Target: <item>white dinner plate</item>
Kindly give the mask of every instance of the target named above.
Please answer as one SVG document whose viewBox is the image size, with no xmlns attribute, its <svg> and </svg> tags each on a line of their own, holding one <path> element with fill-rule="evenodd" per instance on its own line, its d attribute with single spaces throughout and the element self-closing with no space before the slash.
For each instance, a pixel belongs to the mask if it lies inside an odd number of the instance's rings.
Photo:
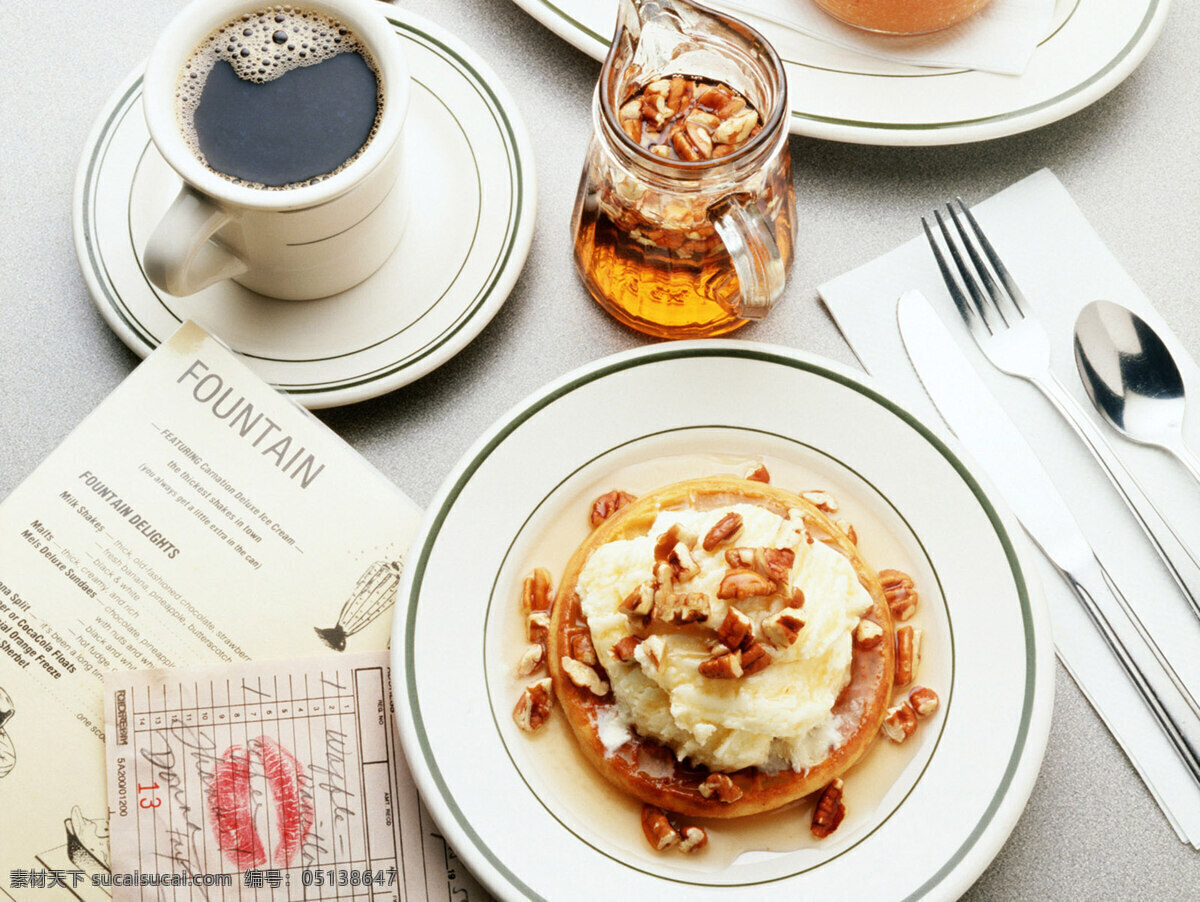
<svg viewBox="0 0 1200 902">
<path fill-rule="evenodd" d="M 883 61 L 806 36 L 770 20 L 753 18 L 744 12 L 755 0 L 741 0 L 727 10 L 758 28 L 778 50 L 788 72 L 792 133 L 811 137 L 878 145 L 930 145 L 964 143 L 1019 133 L 1060 119 L 1096 101 L 1128 76 L 1152 47 L 1166 19 L 1169 0 L 1057 0 L 1052 27 L 1020 77 L 966 70 L 933 69 Z M 513 0 L 549 29 L 599 61 L 605 57 L 616 20 L 617 0 Z M 721 9 L 721 0 L 710 0 L 710 5 Z"/>
<path fill-rule="evenodd" d="M 374 276 L 343 294 L 310 302 L 268 299 L 227 280 L 183 299 L 159 291 L 146 277 L 139 260 L 146 240 L 177 192 L 180 182 L 150 141 L 142 113 L 140 68 L 120 87 L 96 122 L 81 163 L 74 196 L 75 247 L 91 294 L 106 322 L 133 351 L 144 357 L 186 320 L 193 319 L 242 355 L 259 375 L 312 409 L 364 400 L 405 385 L 447 361 L 481 331 L 508 297 L 528 254 L 534 226 L 536 195 L 532 148 L 514 102 L 492 70 L 462 41 L 416 15 L 397 9 L 388 13 L 412 72 L 413 90 L 404 136 L 407 159 L 406 187 L 411 193 L 410 221 L 395 253 Z"/>
<path fill-rule="evenodd" d="M 400 734 L 416 782 L 449 843 L 495 894 L 507 899 L 760 899 L 767 888 L 810 898 L 954 898 L 972 883 L 1003 843 L 1028 799 L 1043 755 L 1052 709 L 1054 658 L 1047 617 L 1018 554 L 1014 527 L 949 447 L 901 408 L 846 368 L 786 349 L 747 342 L 709 341 L 652 346 L 600 360 L 554 382 L 504 415 L 459 462 L 428 509 L 401 584 L 391 644 Z M 823 488 L 836 496 L 869 562 L 911 572 L 923 599 L 915 622 L 925 633 L 919 682 L 940 693 L 940 711 L 900 746 L 881 739 L 846 777 L 847 820 L 822 842 L 810 835 L 811 801 L 740 825 L 712 828 L 709 848 L 695 856 L 653 853 L 641 834 L 638 803 L 614 793 L 579 753 L 560 714 L 533 736 L 517 729 L 511 711 L 525 683 L 514 672 L 525 643 L 519 593 L 523 578 L 537 565 L 559 574 L 569 554 L 587 535 L 591 499 L 614 488 L 639 494 L 681 478 L 743 471 L 757 461 L 767 464 L 773 484 L 796 490 Z M 739 843 L 757 849 L 730 860 Z"/>
</svg>

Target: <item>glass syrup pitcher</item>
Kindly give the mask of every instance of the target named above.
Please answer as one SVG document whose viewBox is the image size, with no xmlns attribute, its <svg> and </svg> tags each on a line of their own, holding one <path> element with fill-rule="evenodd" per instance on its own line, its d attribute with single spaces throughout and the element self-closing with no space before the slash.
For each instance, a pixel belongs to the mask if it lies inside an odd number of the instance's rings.
<svg viewBox="0 0 1200 902">
<path fill-rule="evenodd" d="M 664 338 L 689 338 L 723 334 L 766 315 L 782 291 L 793 256 L 795 206 L 788 141 L 787 79 L 779 56 L 758 32 L 741 22 L 685 0 L 621 0 L 616 32 L 593 98 L 593 131 L 572 220 L 576 267 L 593 298 L 619 321 L 648 334 Z"/>
</svg>

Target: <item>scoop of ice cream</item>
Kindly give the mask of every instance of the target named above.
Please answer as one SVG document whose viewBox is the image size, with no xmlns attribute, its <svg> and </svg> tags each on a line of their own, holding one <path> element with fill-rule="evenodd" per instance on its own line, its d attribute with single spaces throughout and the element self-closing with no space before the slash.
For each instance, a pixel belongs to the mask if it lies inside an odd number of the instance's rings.
<svg viewBox="0 0 1200 902">
<path fill-rule="evenodd" d="M 580 600 L 599 658 L 607 663 L 617 714 L 602 733 L 609 748 L 617 748 L 632 729 L 671 748 L 678 757 L 722 772 L 748 767 L 800 770 L 823 760 L 838 742 L 843 726 L 831 711 L 851 677 L 852 631 L 873 602 L 846 557 L 819 541 L 811 542 L 799 516 L 786 518 L 754 505 L 740 504 L 707 511 L 668 511 L 661 513 L 646 536 L 608 543 L 595 550 L 582 569 L 578 584 Z M 642 643 L 628 663 L 615 662 L 612 647 L 632 633 L 630 619 L 620 607 L 627 596 L 653 577 L 655 542 L 674 524 L 700 537 L 731 512 L 742 516 L 742 529 L 733 541 L 704 552 L 699 542 L 691 553 L 699 572 L 676 585 L 680 593 L 702 593 L 708 598 L 709 618 L 700 622 L 656 630 L 654 640 Z M 700 664 L 711 656 L 716 632 L 732 603 L 757 625 L 785 606 L 793 588 L 801 590 L 805 601 L 799 613 L 805 624 L 793 644 L 778 648 L 765 643 L 772 660 L 764 670 L 736 679 L 715 679 L 700 675 Z M 769 596 L 724 601 L 717 592 L 729 567 L 724 552 L 730 547 L 788 548 L 795 558 L 779 591 Z"/>
</svg>

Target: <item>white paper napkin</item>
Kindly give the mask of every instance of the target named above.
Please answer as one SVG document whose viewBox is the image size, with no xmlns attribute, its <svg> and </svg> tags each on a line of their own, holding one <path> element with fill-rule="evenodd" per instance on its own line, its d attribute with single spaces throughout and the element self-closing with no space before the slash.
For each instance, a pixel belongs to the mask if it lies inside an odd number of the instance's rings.
<svg viewBox="0 0 1200 902">
<path fill-rule="evenodd" d="M 896 320 L 896 300 L 904 289 L 920 289 L 940 313 L 968 357 L 1040 457 L 1102 560 L 1184 681 L 1200 696 L 1200 623 L 1114 489 L 1071 430 L 1032 386 L 995 370 L 973 344 L 944 286 L 918 222 L 943 198 L 930 198 L 930 210 L 913 210 L 914 239 L 871 263 L 820 286 L 819 292 L 860 361 L 886 391 L 936 429 L 942 424 L 906 356 Z M 1093 410 L 1076 373 L 1072 342 L 1075 317 L 1086 303 L 1103 297 L 1133 309 L 1158 331 L 1180 364 L 1189 396 L 1200 394 L 1200 369 L 1093 230 L 1054 174 L 1042 169 L 972 209 L 1050 335 L 1054 372 L 1089 413 Z M 1048 604 L 1059 657 L 1134 764 L 1181 839 L 1200 849 L 1200 792 L 1057 572 L 1038 552 L 1035 559 Z M 1120 456 L 1184 539 L 1200 549 L 1200 489 L 1174 460 L 1158 449 L 1135 445 L 1103 426 Z M 1193 449 L 1200 448 L 1200 415 L 1188 421 L 1186 440 Z"/>
<path fill-rule="evenodd" d="M 979 12 L 955 26 L 926 35 L 906 36 L 878 35 L 846 25 L 823 11 L 810 0 L 713 0 L 713 5 L 741 18 L 768 22 L 780 29 L 788 30 L 870 56 L 920 66 L 974 69 L 1017 76 L 1024 71 L 1038 43 L 1050 32 L 1055 0 L 993 0 Z M 777 46 L 778 50 L 786 56 L 784 46 Z"/>
</svg>

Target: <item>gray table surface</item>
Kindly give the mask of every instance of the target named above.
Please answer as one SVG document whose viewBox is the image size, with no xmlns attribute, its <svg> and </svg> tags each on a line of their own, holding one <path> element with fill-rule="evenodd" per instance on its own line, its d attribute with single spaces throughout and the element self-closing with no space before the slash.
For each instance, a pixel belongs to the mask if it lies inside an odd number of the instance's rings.
<svg viewBox="0 0 1200 902">
<path fill-rule="evenodd" d="M 1200 3 L 1176 0 L 1160 40 L 1133 76 L 1088 109 L 1030 133 L 964 146 L 907 149 L 849 145 L 792 137 L 798 209 L 798 260 L 784 299 L 769 320 L 736 333 L 742 338 L 777 342 L 855 365 L 853 356 L 816 296 L 815 286 L 914 237 L 919 215 L 952 193 L 977 202 L 1044 165 L 1056 172 L 1099 233 L 1193 354 L 1200 356 L 1200 320 L 1193 297 L 1200 280 L 1197 219 L 1200 214 L 1200 75 L 1194 54 L 1200 45 Z M 5 45 L 0 64 L 0 187 L 4 262 L 0 267 L 0 498 L 9 493 L 138 362 L 98 315 L 80 274 L 71 236 L 71 199 L 76 167 L 94 119 L 117 84 L 142 61 L 181 0 L 114 0 L 75 7 L 12 0 L 0 6 Z M 494 417 L 540 385 L 590 359 L 647 343 L 611 320 L 588 299 L 572 269 L 568 221 L 589 131 L 589 101 L 599 67 L 507 0 L 402 0 L 399 5 L 445 26 L 476 48 L 512 92 L 531 133 L 539 194 L 535 236 L 524 272 L 497 318 L 457 358 L 414 384 L 377 399 L 320 413 L 321 418 L 418 502 L 426 503 L 458 457 Z M 1200 855 L 1177 840 L 1151 797 L 1072 681 L 1059 665 L 1053 727 L 1046 758 L 1028 806 L 1003 850 L 964 898 L 972 900 L 1069 899 L 1193 899 L 1200 896 Z"/>
</svg>

